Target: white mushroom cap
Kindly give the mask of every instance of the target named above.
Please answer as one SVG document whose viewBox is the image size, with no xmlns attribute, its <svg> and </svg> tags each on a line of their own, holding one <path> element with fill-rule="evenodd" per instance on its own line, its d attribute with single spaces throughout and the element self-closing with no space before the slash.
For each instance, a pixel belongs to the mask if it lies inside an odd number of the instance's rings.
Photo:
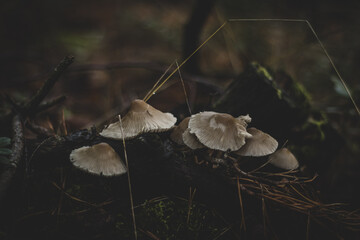
<svg viewBox="0 0 360 240">
<path fill-rule="evenodd" d="M 187 128 L 182 135 L 182 138 L 185 145 L 194 150 L 197 149 L 206 147 L 196 138 L 195 134 L 190 133 L 190 129 L 188 128 Z"/>
<path fill-rule="evenodd" d="M 86 146 L 73 150 L 70 155 L 70 159 L 74 166 L 94 174 L 107 176 L 120 175 L 126 173 L 126 168 L 119 156 L 115 151 L 109 144 L 105 143 L 101 143 L 91 146 Z"/>
<path fill-rule="evenodd" d="M 245 138 L 251 137 L 251 134 L 247 133 L 243 122 L 239 119 L 235 118 L 228 114 L 212 112 L 202 112 L 191 116 L 188 127 L 189 127 L 191 133 L 195 134 L 199 141 L 207 147 L 213 149 L 224 151 L 230 150 L 231 151 L 236 151 L 245 144 Z"/>
<path fill-rule="evenodd" d="M 298 168 L 299 166 L 298 160 L 296 158 L 287 148 L 281 148 L 271 155 L 269 157 L 269 163 L 279 168 L 281 168 L 287 170 L 292 170 Z"/>
<path fill-rule="evenodd" d="M 274 138 L 267 134 L 255 128 L 248 128 L 246 132 L 250 133 L 253 137 L 246 139 L 246 144 L 237 151 L 233 153 L 235 153 L 241 156 L 263 156 L 268 155 L 272 153 L 277 149 L 278 145 L 278 143 Z"/>
<path fill-rule="evenodd" d="M 181 121 L 180 124 L 173 129 L 171 134 L 170 135 L 171 140 L 175 142 L 180 145 L 184 145 L 183 136 L 183 134 L 188 127 L 188 123 L 190 119 L 190 117 L 187 117 Z"/>
<path fill-rule="evenodd" d="M 250 114 L 245 115 L 242 115 L 236 118 L 241 121 L 246 128 L 248 124 L 249 123 L 253 120 L 252 119 L 249 115 Z"/>
<path fill-rule="evenodd" d="M 123 117 L 122 122 L 124 136 L 121 130 L 119 121 L 115 123 L 111 124 L 100 133 L 100 135 L 107 138 L 118 139 L 127 139 L 135 137 L 142 133 L 149 132 L 159 132 L 166 131 L 174 126 L 176 122 L 176 118 L 170 113 L 164 113 L 154 108 L 142 100 L 136 100 L 133 101 L 127 114 Z"/>
</svg>

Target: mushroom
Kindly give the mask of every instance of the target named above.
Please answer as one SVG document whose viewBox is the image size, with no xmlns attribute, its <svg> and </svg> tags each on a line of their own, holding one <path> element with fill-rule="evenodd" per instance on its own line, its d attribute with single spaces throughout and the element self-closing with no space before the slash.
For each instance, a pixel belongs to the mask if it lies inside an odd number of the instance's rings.
<svg viewBox="0 0 360 240">
<path fill-rule="evenodd" d="M 241 156 L 263 156 L 268 155 L 274 152 L 277 148 L 278 147 L 278 143 L 274 138 L 267 134 L 255 128 L 248 128 L 246 132 L 250 133 L 253 137 L 246 139 L 246 144 L 239 149 L 240 150 L 233 152 Z"/>
<path fill-rule="evenodd" d="M 191 116 L 188 126 L 190 130 L 190 133 L 195 134 L 199 141 L 207 147 L 212 149 L 224 151 L 235 151 L 241 148 L 245 143 L 245 138 L 251 137 L 251 134 L 246 132 L 246 121 L 241 119 L 235 118 L 228 114 L 206 111 Z M 250 120 L 250 117 L 243 116 L 245 119 Z"/>
<path fill-rule="evenodd" d="M 195 135 L 190 133 L 190 128 L 189 130 L 188 125 L 190 118 L 191 117 L 188 117 L 182 120 L 179 125 L 175 127 L 170 136 L 171 140 L 175 142 L 180 145 L 185 145 L 194 150 L 195 149 L 206 147 L 202 144 L 201 144 Z"/>
<path fill-rule="evenodd" d="M 109 144 L 105 143 L 101 143 L 91 146 L 86 146 L 73 150 L 70 155 L 70 159 L 73 165 L 81 169 L 94 174 L 107 176 L 120 175 L 126 173 L 126 168 L 119 156 L 115 151 Z"/>
<path fill-rule="evenodd" d="M 279 168 L 281 168 L 287 170 L 292 170 L 298 168 L 299 166 L 298 160 L 296 158 L 287 148 L 281 148 L 271 155 L 269 157 L 269 163 Z"/>
<path fill-rule="evenodd" d="M 170 139 L 180 145 L 184 145 L 183 136 L 183 134 L 188 127 L 188 123 L 190 119 L 190 117 L 187 117 L 181 121 L 178 126 L 177 126 L 173 129 L 171 134 L 170 135 Z"/>
<path fill-rule="evenodd" d="M 127 139 L 135 137 L 142 133 L 149 132 L 161 132 L 166 131 L 174 126 L 176 122 L 176 118 L 170 113 L 164 113 L 154 108 L 142 100 L 137 99 L 132 102 L 129 110 L 122 120 L 123 134 L 120 128 L 120 123 L 119 121 L 115 123 L 111 124 L 100 133 L 100 135 L 107 138 L 118 139 Z"/>
<path fill-rule="evenodd" d="M 190 133 L 190 129 L 188 128 L 187 128 L 182 135 L 183 143 L 190 148 L 194 150 L 197 149 L 206 147 L 197 139 L 197 138 L 194 134 Z"/>
</svg>

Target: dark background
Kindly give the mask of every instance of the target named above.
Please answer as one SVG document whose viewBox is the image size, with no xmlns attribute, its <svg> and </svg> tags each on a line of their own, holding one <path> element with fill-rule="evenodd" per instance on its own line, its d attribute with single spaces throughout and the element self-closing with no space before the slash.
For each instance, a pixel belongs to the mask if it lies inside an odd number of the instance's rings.
<svg viewBox="0 0 360 240">
<path fill-rule="evenodd" d="M 227 19 L 236 18 L 267 19 L 305 19 L 309 21 L 317 33 L 351 91 L 356 102 L 360 103 L 360 17 L 360 1 L 283 1 L 237 1 L 233 0 L 217 1 L 116 1 L 110 0 L 96 1 L 14 0 L 0 2 L 0 92 L 12 96 L 15 100 L 20 101 L 32 96 L 57 63 L 67 55 L 75 55 L 75 62 L 51 92 L 48 99 L 61 95 L 67 95 L 67 101 L 59 108 L 54 109 L 49 115 L 39 116 L 38 123 L 48 127 L 48 123 L 63 113 L 66 122 L 67 130 L 72 131 L 95 125 L 99 126 L 126 108 L 133 99 L 143 97 L 161 74 L 144 68 L 117 68 L 109 70 L 95 71 L 92 67 L 122 62 L 130 63 L 139 62 L 145 66 L 154 63 L 164 68 L 177 59 L 180 63 L 188 54 L 186 44 L 200 44 Z M 347 147 L 334 162 L 329 162 L 331 170 L 327 172 L 328 189 L 335 188 L 334 193 L 328 200 L 350 202 L 358 207 L 359 173 L 360 139 L 359 116 L 349 98 L 324 52 L 305 23 L 275 22 L 257 21 L 230 23 L 203 47 L 197 56 L 184 66 L 183 71 L 195 73 L 204 77 L 221 88 L 225 87 L 229 82 L 225 76 L 233 76 L 242 72 L 245 62 L 256 61 L 268 67 L 273 71 L 283 70 L 306 88 L 309 93 L 312 105 L 315 109 L 325 113 L 332 127 L 340 133 Z M 149 101 L 163 111 L 171 111 L 185 103 L 181 86 L 177 81 L 167 86 Z M 211 9 L 202 26 L 197 29 L 196 22 L 190 22 L 192 11 L 200 18 L 207 15 L 207 9 Z M 195 28 L 192 43 L 186 43 L 184 34 L 186 26 Z M 5 136 L 8 128 L 2 128 L 0 132 Z M 187 90 L 195 92 L 194 86 L 189 85 Z M 35 137 L 31 132 L 27 132 L 27 138 Z M 1 113 L 6 111 L 6 105 L 2 104 Z M 77 71 L 82 67 L 86 67 L 85 71 Z"/>
<path fill-rule="evenodd" d="M 91 63 L 102 64 L 124 61 L 159 62 L 167 66 L 176 59 L 180 60 L 185 57 L 183 37 L 184 28 L 195 5 L 195 1 L 101 1 L 66 1 L 2 1 L 0 8 L 0 75 L 1 90 L 5 92 L 19 92 L 26 96 L 39 85 L 49 71 L 66 55 L 73 55 L 77 58 L 74 66 Z M 275 70 L 283 69 L 298 81 L 303 82 L 308 89 L 313 94 L 314 104 L 322 110 L 344 100 L 335 98 L 334 87 L 338 85 L 338 80 L 324 53 L 307 26 L 303 23 L 267 22 L 244 22 L 230 24 L 202 49 L 199 55 L 201 59 L 200 63 L 202 71 L 209 74 L 222 73 L 237 73 L 241 71 L 241 57 L 257 61 Z M 358 65 L 360 56 L 359 23 L 358 14 L 360 7 L 358 1 L 229 1 L 215 1 L 201 32 L 200 43 L 225 20 L 231 18 L 278 18 L 307 19 L 312 24 L 344 78 L 356 96 L 359 92 L 359 70 Z M 89 71 L 66 78 L 56 91 L 68 95 L 69 100 L 66 106 L 77 114 L 90 115 L 83 123 L 87 123 L 120 103 L 119 95 L 142 96 L 156 78 L 149 78 L 148 72 L 137 69 L 138 74 L 126 69 L 122 71 Z M 98 104 L 93 105 L 91 114 L 87 109 L 88 103 L 72 105 L 80 99 L 74 95 L 89 94 L 93 91 Z M 196 14 L 199 17 L 212 1 L 198 1 L 202 3 Z M 104 95 L 98 93 L 102 91 L 108 98 L 104 100 Z M 133 86 L 126 85 L 131 80 Z"/>
</svg>

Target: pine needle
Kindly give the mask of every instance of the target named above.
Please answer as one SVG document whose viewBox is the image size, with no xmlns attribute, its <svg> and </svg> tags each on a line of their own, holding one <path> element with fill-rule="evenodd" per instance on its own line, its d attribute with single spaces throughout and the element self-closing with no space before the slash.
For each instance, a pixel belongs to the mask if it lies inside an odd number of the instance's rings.
<svg viewBox="0 0 360 240">
<path fill-rule="evenodd" d="M 135 216 L 134 209 L 134 205 L 133 200 L 131 183 L 130 178 L 130 174 L 128 160 L 127 156 L 125 139 L 123 137 L 122 141 L 123 140 L 124 153 L 127 170 L 128 184 L 129 188 L 129 192 L 131 208 L 133 223 L 134 230 L 134 234 L 135 240 L 137 240 L 137 233 Z M 121 130 L 122 136 L 124 136 L 123 127 L 121 117 L 119 114 L 118 116 L 120 124 L 120 128 Z"/>
<path fill-rule="evenodd" d="M 158 85 L 161 81 L 163 77 L 164 77 L 174 64 L 174 61 L 165 71 L 153 86 L 151 89 L 146 95 L 143 100 L 146 101 L 146 99 L 149 99 L 152 94 L 154 94 L 153 90 L 154 92 L 154 90 Z"/>
<path fill-rule="evenodd" d="M 188 109 L 190 115 L 192 115 L 191 107 L 190 106 L 188 97 L 185 86 L 180 70 L 177 60 L 175 61 L 178 71 L 179 75 L 182 85 L 185 97 L 186 102 Z"/>
<path fill-rule="evenodd" d="M 241 188 L 239 180 L 239 178 L 237 178 L 237 186 L 239 199 L 241 210 L 241 220 L 240 231 L 243 228 L 246 233 L 246 226 L 244 212 L 242 197 L 241 192 Z"/>
<path fill-rule="evenodd" d="M 148 97 L 143 100 L 146 102 L 147 102 L 153 94 L 154 94 L 170 79 L 185 63 L 196 53 L 214 36 L 227 24 L 227 21 L 226 21 L 213 33 L 196 49 L 175 69 L 163 82 L 156 87 Z"/>
</svg>

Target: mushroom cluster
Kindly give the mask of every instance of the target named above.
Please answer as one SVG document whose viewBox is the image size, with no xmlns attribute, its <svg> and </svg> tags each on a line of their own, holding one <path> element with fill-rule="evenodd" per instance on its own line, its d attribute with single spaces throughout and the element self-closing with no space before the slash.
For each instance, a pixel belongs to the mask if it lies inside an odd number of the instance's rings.
<svg viewBox="0 0 360 240">
<path fill-rule="evenodd" d="M 122 119 L 106 127 L 106 128 L 99 134 L 105 138 L 116 139 L 116 140 L 129 139 L 133 138 L 141 134 L 149 132 L 162 132 L 173 128 L 177 120 L 171 113 L 164 113 L 154 108 L 142 100 L 137 99 L 132 102 L 128 112 Z M 126 172 L 126 168 L 118 155 L 111 146 L 106 143 L 101 143 L 91 146 L 87 146 L 73 150 L 70 155 L 70 159 L 74 166 L 91 173 L 107 176 L 118 175 L 124 174 Z"/>
<path fill-rule="evenodd" d="M 170 138 L 178 144 L 184 144 L 193 149 L 205 147 L 216 150 L 225 151 L 231 151 L 243 156 L 260 156 L 269 154 L 275 151 L 278 145 L 277 141 L 267 134 L 254 128 L 247 129 L 247 126 L 251 121 L 250 115 L 240 116 L 236 118 L 228 114 L 205 111 L 184 119 L 173 131 Z"/>
<path fill-rule="evenodd" d="M 269 163 L 279 168 L 289 170 L 296 169 L 299 165 L 295 157 L 288 149 L 284 148 L 277 151 L 278 143 L 275 139 L 268 134 L 261 131 L 253 127 L 248 129 L 247 127 L 251 120 L 249 115 L 240 116 L 236 118 L 228 114 L 205 111 L 186 118 L 173 130 L 170 136 L 172 140 L 178 144 L 187 146 L 192 149 L 206 148 L 228 152 L 232 152 L 237 155 L 242 156 L 258 157 L 270 155 L 269 159 Z"/>
<path fill-rule="evenodd" d="M 178 144 L 187 146 L 192 149 L 207 148 L 227 152 L 232 152 L 240 156 L 251 156 L 253 157 L 271 155 L 268 162 L 275 166 L 288 170 L 297 168 L 299 166 L 296 159 L 289 150 L 283 148 L 275 152 L 278 146 L 278 142 L 271 136 L 255 128 L 246 128 L 252 120 L 249 115 L 240 116 L 236 118 L 226 113 L 219 113 L 208 111 L 198 113 L 184 119 L 178 126 L 174 127 L 177 120 L 171 113 L 164 113 L 151 106 L 142 100 L 137 99 L 132 102 L 128 112 L 121 120 L 111 124 L 105 128 L 100 133 L 101 137 L 119 140 L 131 139 L 144 133 L 153 132 L 163 132 L 174 128 L 169 138 Z M 107 176 L 124 174 L 127 170 L 122 161 L 113 148 L 105 142 L 91 146 L 87 146 L 73 150 L 70 155 L 70 159 L 73 164 L 83 170 L 96 174 Z"/>
</svg>

